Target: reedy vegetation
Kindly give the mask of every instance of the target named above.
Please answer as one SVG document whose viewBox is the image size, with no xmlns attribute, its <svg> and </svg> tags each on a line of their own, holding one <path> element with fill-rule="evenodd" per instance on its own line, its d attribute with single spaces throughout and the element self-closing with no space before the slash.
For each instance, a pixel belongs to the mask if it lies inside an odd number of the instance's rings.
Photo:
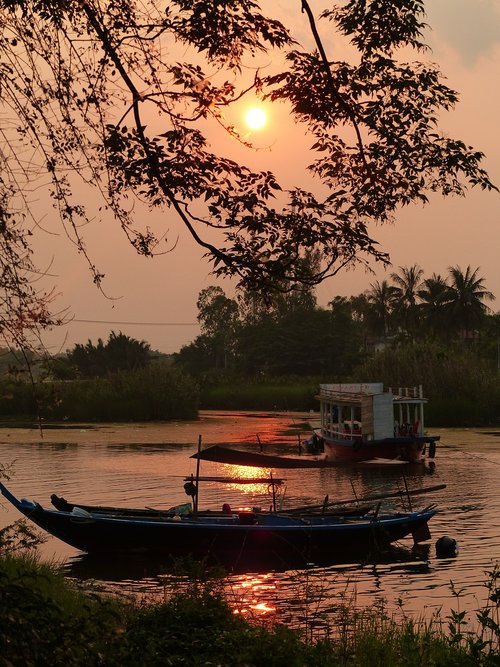
<svg viewBox="0 0 500 667">
<path fill-rule="evenodd" d="M 37 382 L 34 388 L 23 380 L 5 379 L 0 383 L 3 391 L 0 401 L 0 415 L 4 417 L 26 417 L 40 415 L 47 420 L 89 421 L 94 422 L 123 421 L 142 421 L 196 418 L 199 402 L 199 393 L 197 384 L 176 367 L 158 362 L 154 362 L 141 369 L 115 372 L 106 377 L 97 377 L 81 380 Z"/>
</svg>

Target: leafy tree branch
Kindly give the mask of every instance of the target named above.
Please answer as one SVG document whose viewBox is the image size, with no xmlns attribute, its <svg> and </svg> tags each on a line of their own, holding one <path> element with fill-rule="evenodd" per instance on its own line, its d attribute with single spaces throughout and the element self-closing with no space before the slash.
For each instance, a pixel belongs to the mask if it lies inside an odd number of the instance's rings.
<svg viewBox="0 0 500 667">
<path fill-rule="evenodd" d="M 438 118 L 457 103 L 457 94 L 442 83 L 440 71 L 431 63 L 401 61 L 400 53 L 425 51 L 423 0 L 353 0 L 331 3 L 331 9 L 316 16 L 308 0 L 296 0 L 297 18 L 303 14 L 316 49 L 309 50 L 299 44 L 288 27 L 264 12 L 254 0 L 175 0 L 156 2 L 85 0 L 0 0 L 0 66 L 1 110 L 6 126 L 0 138 L 1 183 L 36 216 L 37 202 L 27 194 L 34 188 L 47 188 L 70 239 L 87 260 L 95 283 L 101 286 L 103 274 L 86 251 L 84 233 L 86 224 L 112 214 L 138 253 L 149 256 L 161 251 L 166 236 L 169 250 L 175 247 L 177 234 L 169 238 L 165 229 L 153 229 L 143 223 L 144 209 L 171 212 L 211 262 L 214 275 L 236 277 L 239 286 L 262 293 L 316 284 L 351 264 L 390 260 L 374 239 L 374 225 L 394 220 L 398 209 L 415 201 L 427 202 L 429 192 L 464 195 L 468 186 L 494 188 L 481 164 L 484 154 L 439 130 Z M 321 195 L 281 183 L 271 171 L 255 171 L 210 147 L 209 128 L 215 122 L 247 149 L 250 143 L 224 117 L 225 110 L 251 92 L 271 101 L 288 103 L 296 127 L 312 137 L 310 172 L 316 177 Z M 340 44 L 350 44 L 356 51 L 351 62 L 330 59 L 324 25 Z M 271 73 L 248 80 L 247 64 L 274 53 Z M 311 251 L 320 252 L 321 260 L 312 267 L 302 259 Z"/>
</svg>

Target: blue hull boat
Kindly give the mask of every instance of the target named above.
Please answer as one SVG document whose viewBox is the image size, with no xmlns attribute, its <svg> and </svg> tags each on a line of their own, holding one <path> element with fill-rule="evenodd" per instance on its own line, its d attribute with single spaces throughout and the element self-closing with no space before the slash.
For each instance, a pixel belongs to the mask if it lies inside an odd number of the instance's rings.
<svg viewBox="0 0 500 667">
<path fill-rule="evenodd" d="M 304 510 L 299 513 L 291 513 L 270 511 L 225 513 L 207 511 L 186 515 L 163 516 L 144 510 L 143 517 L 136 509 L 129 516 L 126 509 L 104 508 L 89 511 L 76 506 L 69 511 L 43 508 L 39 503 L 17 498 L 0 482 L 0 489 L 5 498 L 22 514 L 49 534 L 74 547 L 89 554 L 145 553 L 173 557 L 211 558 L 225 563 L 242 555 L 259 557 L 272 555 L 291 561 L 313 562 L 355 552 L 365 552 L 386 546 L 411 535 L 415 543 L 431 539 L 427 523 L 436 513 L 435 509 L 402 513 L 387 514 L 369 513 L 364 516 L 344 516 Z"/>
</svg>

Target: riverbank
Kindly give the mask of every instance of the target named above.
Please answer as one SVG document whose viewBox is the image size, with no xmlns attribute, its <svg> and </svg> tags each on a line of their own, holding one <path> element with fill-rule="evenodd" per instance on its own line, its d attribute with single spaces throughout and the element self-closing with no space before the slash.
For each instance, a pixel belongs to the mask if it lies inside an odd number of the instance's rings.
<svg viewBox="0 0 500 667">
<path fill-rule="evenodd" d="M 127 666 L 138 665 L 207 665 L 259 667 L 263 664 L 287 667 L 363 665 L 369 667 L 382 664 L 398 667 L 427 664 L 463 666 L 476 665 L 497 665 L 500 656 L 498 627 L 490 623 L 497 620 L 495 609 L 488 605 L 483 608 L 483 622 L 477 633 L 464 632 L 458 612 L 450 622 L 437 618 L 431 623 L 418 622 L 405 616 L 398 618 L 390 617 L 379 608 L 360 610 L 342 601 L 339 606 L 340 623 L 318 638 L 305 623 L 303 632 L 298 633 L 280 625 L 265 626 L 247 619 L 229 607 L 219 589 L 217 578 L 195 576 L 188 593 L 178 593 L 163 603 L 137 604 L 130 600 L 119 600 L 78 590 L 53 567 L 41 564 L 31 557 L 15 557 L 3 555 L 0 559 L 1 594 L 0 609 L 3 625 L 0 641 L 1 663 L 15 667 L 31 664 L 48 664 L 67 667 L 79 665 Z M 492 578 L 492 591 L 497 593 L 496 578 Z"/>
<path fill-rule="evenodd" d="M 83 422 L 79 423 L 59 422 L 42 423 L 42 431 L 36 420 L 22 421 L 0 420 L 0 444 L 17 442 L 29 444 L 41 443 L 50 444 L 119 444 L 128 445 L 166 444 L 196 445 L 201 434 L 203 446 L 224 442 L 253 444 L 259 448 L 258 435 L 263 446 L 270 444 L 274 445 L 296 443 L 299 435 L 303 439 L 309 437 L 313 426 L 319 424 L 319 413 L 314 411 L 296 411 L 274 410 L 267 411 L 247 410 L 232 411 L 222 410 L 200 410 L 197 419 L 148 422 L 119 422 L 101 423 Z M 500 442 L 500 426 L 484 427 L 450 428 L 440 425 L 432 429 L 432 434 L 442 436 L 438 448 L 442 447 L 487 452 L 497 448 Z M 264 433 L 262 427 L 263 418 L 273 414 L 282 418 L 279 428 L 270 430 L 267 422 Z M 245 430 L 230 427 L 233 419 L 244 418 Z M 288 422 L 288 427 L 283 427 L 282 419 Z"/>
<path fill-rule="evenodd" d="M 108 378 L 99 378 L 61 382 L 40 382 L 33 387 L 25 381 L 7 379 L 0 382 L 0 418 L 4 423 L 33 422 L 71 423 L 124 422 L 136 423 L 195 418 L 200 411 L 285 411 L 306 412 L 319 410 L 318 392 L 320 384 L 335 379 L 286 377 L 280 378 L 217 378 L 209 380 L 195 380 L 171 368 L 163 370 L 152 368 L 138 372 L 117 374 Z M 428 399 L 425 412 L 426 427 L 458 427 L 491 426 L 500 422 L 500 389 L 496 390 L 487 383 L 483 387 L 478 379 L 470 386 L 465 379 L 452 387 L 424 383 L 424 393 Z M 385 379 L 384 386 L 414 386 L 400 383 L 391 384 Z M 370 374 L 365 376 L 379 378 L 380 375 Z"/>
</svg>

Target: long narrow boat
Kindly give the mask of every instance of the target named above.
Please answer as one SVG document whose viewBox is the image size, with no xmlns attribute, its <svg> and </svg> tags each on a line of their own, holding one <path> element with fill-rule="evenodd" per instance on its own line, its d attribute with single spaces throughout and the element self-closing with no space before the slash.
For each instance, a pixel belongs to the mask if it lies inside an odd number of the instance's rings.
<svg viewBox="0 0 500 667">
<path fill-rule="evenodd" d="M 45 531 L 73 547 L 90 554 L 146 553 L 178 557 L 208 558 L 225 562 L 252 555 L 257 559 L 271 555 L 292 563 L 322 561 L 327 557 L 336 558 L 343 554 L 380 548 L 411 535 L 415 543 L 430 539 L 428 523 L 437 511 L 432 508 L 415 512 L 387 514 L 374 513 L 363 517 L 348 517 L 304 511 L 294 514 L 275 512 L 242 512 L 210 515 L 138 516 L 125 517 L 105 512 L 90 512 L 76 506 L 71 512 L 44 508 L 39 503 L 17 498 L 0 482 L 0 489 L 5 498 L 21 513 Z"/>
<path fill-rule="evenodd" d="M 427 445 L 429 449 L 429 457 L 434 457 L 439 436 L 427 435 L 424 430 L 424 406 L 428 401 L 423 395 L 422 387 L 405 388 L 384 390 L 383 383 L 353 383 L 351 384 L 321 384 L 318 398 L 320 402 L 320 434 L 327 459 L 338 464 L 366 461 L 377 459 L 398 459 L 409 462 L 422 461 Z"/>
</svg>

